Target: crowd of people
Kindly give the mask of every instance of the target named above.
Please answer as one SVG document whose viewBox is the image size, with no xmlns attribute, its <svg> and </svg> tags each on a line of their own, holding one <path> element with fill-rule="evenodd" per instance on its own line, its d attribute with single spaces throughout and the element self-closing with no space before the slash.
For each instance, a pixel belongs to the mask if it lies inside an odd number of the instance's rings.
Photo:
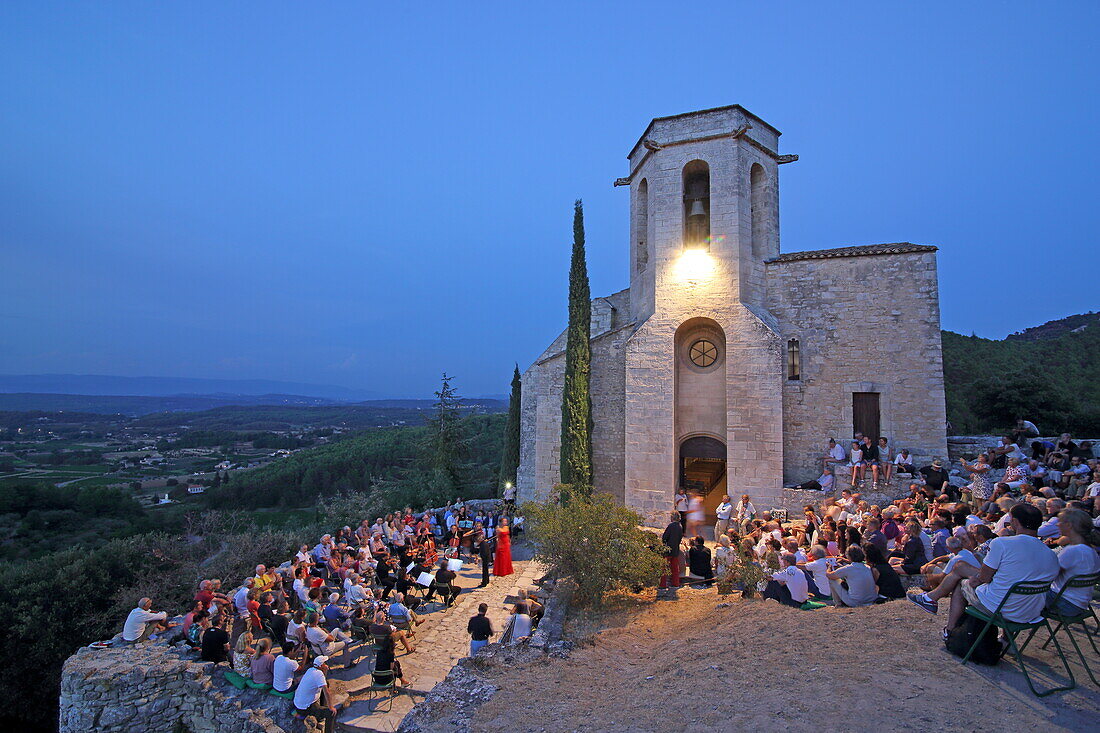
<svg viewBox="0 0 1100 733">
<path fill-rule="evenodd" d="M 457 572 L 464 559 L 481 563 L 482 587 L 489 585 L 491 576 L 512 575 L 511 540 L 523 528 L 523 517 L 514 512 L 514 503 L 492 512 L 474 510 L 458 500 L 437 512 L 413 513 L 411 508 L 324 535 L 314 544 L 302 544 L 296 554 L 277 565 L 261 564 L 235 587 L 227 590 L 219 579 L 203 579 L 180 625 L 169 623 L 167 611 L 152 611 L 152 599 L 142 598 L 125 620 L 121 640 L 132 643 L 162 635 L 186 640 L 202 660 L 224 666 L 242 684 L 291 698 L 299 716 L 315 716 L 331 731 L 336 714 L 327 694 L 327 675 L 332 664 L 355 667 L 368 649 L 374 655 L 374 683 L 396 687 L 408 684 L 400 664 L 398 648 L 411 655 L 417 648 L 417 629 L 429 604 L 438 603 L 445 610 L 451 608 L 461 591 Z M 512 638 L 529 635 L 541 616 L 542 606 L 523 594 L 513 607 Z M 478 614 L 470 619 L 471 655 L 496 633 L 486 615 L 488 607 L 482 603 Z"/>
<path fill-rule="evenodd" d="M 832 439 L 822 475 L 831 478 L 831 466 L 844 466 L 853 484 L 837 493 L 832 483 L 810 487 L 821 491 L 822 502 L 804 506 L 803 516 L 786 522 L 785 512 L 758 511 L 747 494 L 735 503 L 725 495 L 716 509 L 715 546 L 712 552 L 699 532 L 702 518 L 691 514 L 697 497 L 680 496 L 661 539 L 668 566 L 658 592 L 665 597 L 680 584 L 684 557 L 691 583 L 735 578 L 738 565 L 754 565 L 763 572 L 758 588 L 765 598 L 805 610 L 825 605 L 860 607 L 905 598 L 932 614 L 940 612 L 939 601 L 948 599 L 944 639 L 960 624 L 968 605 L 992 615 L 998 608 L 1006 620 L 1023 623 L 1036 622 L 1047 608 L 1069 616 L 1085 611 L 1091 601 L 1093 589 L 1068 587 L 1070 579 L 1100 571 L 1100 466 L 1095 445 L 1075 443 L 1066 433 L 1056 443 L 1018 434 L 1035 426 L 1021 420 L 1016 433 L 1000 439 L 998 445 L 971 460 L 959 459 L 959 473 L 969 480 L 953 482 L 941 458 L 918 470 L 908 452 L 888 453 L 888 440 L 859 436 L 848 454 Z M 905 496 L 882 506 L 869 504 L 858 491 L 868 471 L 874 484 L 900 472 L 913 476 Z M 1014 584 L 1029 581 L 1052 584 L 1046 596 L 1007 595 Z"/>
</svg>

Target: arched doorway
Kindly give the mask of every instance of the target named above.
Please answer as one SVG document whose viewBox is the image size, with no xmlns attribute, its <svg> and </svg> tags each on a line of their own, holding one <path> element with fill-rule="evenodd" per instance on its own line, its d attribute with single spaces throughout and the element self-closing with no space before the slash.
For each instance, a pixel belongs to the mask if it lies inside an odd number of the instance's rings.
<svg viewBox="0 0 1100 733">
<path fill-rule="evenodd" d="M 722 498 L 727 492 L 726 447 L 723 442 L 709 436 L 694 436 L 686 439 L 681 443 L 679 453 L 679 481 L 689 492 L 696 491 L 703 495 L 707 524 L 713 524 L 716 518 L 715 511 Z"/>
</svg>

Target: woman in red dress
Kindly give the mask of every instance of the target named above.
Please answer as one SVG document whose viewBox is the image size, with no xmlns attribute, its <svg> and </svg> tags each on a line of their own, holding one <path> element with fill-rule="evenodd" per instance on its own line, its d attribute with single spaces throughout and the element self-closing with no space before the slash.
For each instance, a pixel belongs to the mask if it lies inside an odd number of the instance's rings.
<svg viewBox="0 0 1100 733">
<path fill-rule="evenodd" d="M 497 576 L 506 576 L 513 573 L 510 545 L 510 533 L 507 517 L 502 517 L 499 521 L 495 532 L 496 548 L 496 552 L 493 565 L 493 574 Z"/>
</svg>

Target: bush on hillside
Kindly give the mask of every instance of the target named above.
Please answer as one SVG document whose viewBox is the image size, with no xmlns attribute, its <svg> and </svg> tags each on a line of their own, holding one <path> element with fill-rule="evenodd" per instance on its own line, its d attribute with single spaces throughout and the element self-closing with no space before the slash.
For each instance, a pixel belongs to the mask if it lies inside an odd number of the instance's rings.
<svg viewBox="0 0 1100 733">
<path fill-rule="evenodd" d="M 576 599 L 583 604 L 600 604 L 607 593 L 618 589 L 653 585 L 659 580 L 666 563 L 658 550 L 659 538 L 654 534 L 641 529 L 642 517 L 605 493 L 571 494 L 566 487 L 560 487 L 555 496 L 545 503 L 529 502 L 521 507 L 530 534 L 536 546 L 536 557 L 560 577 L 570 576 L 577 585 Z"/>
</svg>

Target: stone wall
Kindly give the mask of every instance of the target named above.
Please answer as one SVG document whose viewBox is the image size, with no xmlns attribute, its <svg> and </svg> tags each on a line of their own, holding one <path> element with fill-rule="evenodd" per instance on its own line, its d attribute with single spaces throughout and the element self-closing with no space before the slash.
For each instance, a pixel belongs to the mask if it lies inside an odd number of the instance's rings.
<svg viewBox="0 0 1100 733">
<path fill-rule="evenodd" d="M 801 380 L 783 380 L 784 446 L 783 457 L 785 482 L 797 483 L 817 476 L 828 437 L 849 441 L 853 433 L 852 402 L 853 392 L 879 392 L 882 432 L 895 450 L 908 447 L 921 463 L 946 454 L 946 424 L 935 252 L 923 252 L 771 262 L 768 266 L 770 310 L 780 322 L 782 342 L 798 338 L 801 356 Z"/>
<path fill-rule="evenodd" d="M 220 671 L 214 672 L 214 664 L 195 661 L 193 652 L 154 641 L 102 649 L 83 648 L 67 660 L 62 670 L 59 727 L 60 733 L 85 733 L 90 730 L 111 733 L 174 733 L 180 723 L 191 733 L 277 733 L 303 730 L 303 723 L 294 719 L 291 702 L 256 690 L 238 690 L 225 682 Z M 308 719 L 305 731 L 319 731 L 312 719 Z"/>
<path fill-rule="evenodd" d="M 591 326 L 592 369 L 590 387 L 593 406 L 593 466 L 595 487 L 623 500 L 624 451 L 623 404 L 625 384 L 625 344 L 634 326 L 621 323 L 629 309 L 628 292 L 622 291 L 611 296 L 594 299 Z M 520 501 L 545 499 L 554 485 L 560 483 L 560 444 L 561 404 L 565 365 L 565 339 L 563 333 L 524 374 L 521 396 L 521 462 L 517 477 L 518 497 Z"/>
</svg>

